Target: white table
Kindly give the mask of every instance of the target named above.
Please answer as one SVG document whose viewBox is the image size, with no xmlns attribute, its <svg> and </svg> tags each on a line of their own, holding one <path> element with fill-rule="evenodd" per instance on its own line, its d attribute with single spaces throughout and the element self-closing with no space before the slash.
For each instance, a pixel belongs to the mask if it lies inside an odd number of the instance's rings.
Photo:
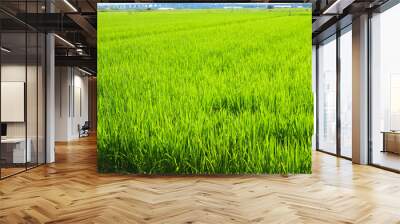
<svg viewBox="0 0 400 224">
<path fill-rule="evenodd" d="M 30 138 L 27 138 L 27 142 L 26 153 L 25 151 L 25 138 L 8 138 L 4 139 L 1 139 L 1 143 L 2 145 L 13 146 L 13 163 L 22 163 L 31 162 L 31 148 L 32 142 Z"/>
</svg>

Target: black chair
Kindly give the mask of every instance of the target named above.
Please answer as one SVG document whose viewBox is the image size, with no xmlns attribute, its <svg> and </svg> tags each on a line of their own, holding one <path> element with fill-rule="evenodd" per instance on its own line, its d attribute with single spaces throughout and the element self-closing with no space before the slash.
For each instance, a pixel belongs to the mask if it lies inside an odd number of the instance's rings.
<svg viewBox="0 0 400 224">
<path fill-rule="evenodd" d="M 79 138 L 84 137 L 85 137 L 89 136 L 89 132 L 90 126 L 89 121 L 85 121 L 84 125 L 80 127 L 80 125 L 78 125 L 79 133 Z"/>
</svg>

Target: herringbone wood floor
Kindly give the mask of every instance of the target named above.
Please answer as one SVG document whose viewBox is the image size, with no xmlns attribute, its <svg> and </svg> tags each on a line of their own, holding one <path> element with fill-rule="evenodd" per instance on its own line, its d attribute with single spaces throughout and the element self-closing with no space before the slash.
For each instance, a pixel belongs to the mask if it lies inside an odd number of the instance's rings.
<svg viewBox="0 0 400 224">
<path fill-rule="evenodd" d="M 279 176 L 240 176 L 218 177 L 149 177 L 126 175 L 101 175 L 96 172 L 96 143 L 94 137 L 66 144 L 57 144 L 56 163 L 31 170 L 25 173 L 0 181 L 0 223 L 173 223 L 375 223 L 400 223 L 400 175 L 371 167 L 354 165 L 349 161 L 317 152 L 313 156 L 313 175 Z"/>
</svg>

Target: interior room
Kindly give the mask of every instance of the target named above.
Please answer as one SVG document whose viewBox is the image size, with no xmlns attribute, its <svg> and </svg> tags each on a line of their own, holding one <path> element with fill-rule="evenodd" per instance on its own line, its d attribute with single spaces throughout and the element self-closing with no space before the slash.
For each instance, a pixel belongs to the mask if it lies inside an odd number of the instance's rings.
<svg viewBox="0 0 400 224">
<path fill-rule="evenodd" d="M 274 175 L 262 174 L 199 175 L 195 174 L 134 174 L 117 170 L 127 156 L 112 149 L 121 145 L 140 148 L 121 138 L 105 150 L 111 150 L 107 159 L 115 161 L 113 173 L 99 173 L 99 131 L 109 130 L 98 125 L 98 108 L 113 103 L 113 98 L 106 102 L 98 99 L 98 95 L 106 96 L 111 93 L 99 85 L 102 72 L 98 67 L 98 42 L 101 38 L 98 33 L 98 3 L 117 3 L 121 0 L 0 0 L 0 117 L 1 133 L 0 156 L 0 223 L 386 223 L 400 223 L 400 97 L 399 29 L 400 5 L 398 0 L 359 1 L 347 0 L 294 0 L 289 3 L 306 3 L 304 14 L 310 18 L 310 45 L 303 49 L 309 49 L 310 83 L 309 104 L 310 128 L 303 131 L 313 135 L 309 142 L 310 174 L 283 173 Z M 175 9 L 157 2 L 121 1 L 138 5 L 120 4 L 105 9 L 128 16 L 132 14 L 143 20 L 136 20 L 128 26 L 138 26 L 142 31 L 121 36 L 116 42 L 126 44 L 126 38 L 131 37 L 132 53 L 130 63 L 137 64 L 150 58 L 156 58 L 164 52 L 143 48 L 148 43 L 161 36 L 180 37 L 192 32 L 192 28 L 178 29 L 182 24 L 161 26 L 162 32 L 149 32 L 143 22 L 151 12 L 174 16 Z M 209 17 L 200 18 L 194 30 L 198 32 L 231 28 L 238 24 L 252 30 L 254 24 L 275 19 L 258 15 L 256 20 L 240 18 L 234 24 L 218 20 L 205 25 Z M 267 13 L 274 10 L 286 11 L 291 7 L 286 0 L 256 0 L 259 4 L 270 3 L 284 4 L 274 9 L 265 5 L 255 10 Z M 248 42 L 248 49 L 238 52 L 258 60 L 271 55 Z M 223 52 L 213 52 L 219 45 L 206 49 L 215 59 L 215 65 L 233 66 Z M 156 142 L 159 132 L 148 131 L 149 135 L 144 134 L 136 141 L 152 143 L 151 136 Z M 120 122 L 114 134 L 131 138 L 131 132 Z M 135 56 L 137 43 L 143 42 L 142 51 L 154 57 Z M 202 44 L 215 43 L 216 32 L 209 32 L 211 37 L 203 36 Z M 242 9 L 240 4 L 223 9 L 234 13 Z M 182 134 L 189 137 L 182 144 L 199 139 L 186 132 Z M 175 51 L 183 66 L 192 66 L 179 57 L 181 51 Z M 200 0 L 200 11 L 210 1 Z M 171 161 L 180 159 L 169 154 L 164 156 Z M 176 46 L 165 44 L 163 50 L 170 50 Z M 142 113 L 143 120 L 149 121 L 149 114 Z M 178 67 L 175 59 L 165 62 Z M 287 35 L 284 41 L 290 40 L 295 35 Z M 127 88 L 123 83 L 113 88 Z M 136 122 L 144 127 L 150 122 Z M 109 21 L 115 23 L 115 28 L 123 30 L 115 21 Z M 116 112 L 125 113 L 128 106 Z M 257 32 L 258 41 L 265 39 Z M 112 50 L 103 48 L 102 55 Z M 190 43 L 182 40 L 180 46 Z M 226 40 L 232 48 L 237 46 Z M 131 72 L 136 72 L 137 67 L 131 68 Z M 143 97 L 140 91 L 135 97 Z M 127 75 L 121 72 L 113 75 Z"/>
<path fill-rule="evenodd" d="M 400 19 L 400 5 L 397 5 L 392 8 L 380 14 L 373 14 L 371 21 L 372 41 L 371 45 L 372 57 L 372 72 L 371 76 L 372 80 L 371 91 L 371 117 L 372 127 L 371 125 L 372 147 L 371 162 L 376 165 L 396 170 L 400 170 L 400 105 L 399 97 L 400 93 L 400 66 L 396 56 L 400 49 L 400 47 L 397 41 L 400 37 L 400 33 L 393 28 Z"/>
<path fill-rule="evenodd" d="M 85 1 L 75 6 L 58 1 L 38 1 L 2 1 L 0 14 L 1 72 L 1 132 L 2 136 L 0 168 L 0 180 L 46 163 L 54 161 L 55 155 L 47 149 L 54 147 L 54 142 L 66 142 L 93 135 L 96 129 L 96 64 L 94 58 L 96 54 L 95 30 L 92 26 L 96 21 L 91 18 L 95 9 L 95 4 Z M 48 83 L 50 73 L 56 74 L 52 86 Z M 60 20 L 62 16 L 61 12 L 69 12 L 73 14 Z M 77 13 L 78 9 L 87 13 L 85 17 Z M 52 38 L 48 38 L 48 32 L 55 32 Z M 48 112 L 49 105 L 54 105 L 54 109 Z M 49 130 L 49 124 L 55 125 Z M 50 95 L 48 89 L 53 89 Z M 44 23 L 51 20 L 53 23 Z M 54 116 L 54 120 L 48 119 Z"/>
<path fill-rule="evenodd" d="M 55 82 L 57 86 L 55 94 L 56 102 L 56 126 L 55 141 L 60 142 L 72 141 L 88 135 L 90 130 L 90 134 L 95 134 L 95 129 L 92 123 L 90 126 L 89 117 L 89 90 L 95 95 L 97 90 L 94 87 L 96 81 L 92 74 L 87 74 L 88 72 L 77 67 L 64 67 L 56 67 L 56 74 L 57 74 Z M 82 128 L 85 124 L 88 125 L 88 133 L 82 133 Z M 95 114 L 96 108 L 92 107 Z M 90 82 L 94 82 L 94 84 L 89 85 Z"/>
<path fill-rule="evenodd" d="M 1 153 L 1 158 L 0 165 L 2 178 L 33 168 L 45 162 L 45 88 L 45 76 L 44 72 L 45 60 L 45 36 L 32 27 L 27 27 L 21 24 L 16 23 L 13 30 L 2 30 L 1 35 L 1 90 L 1 143 L 0 147 Z M 7 19 L 8 15 L 0 11 L 2 19 Z M 35 10 L 30 7 L 29 10 Z M 23 7 L 21 3 L 19 7 Z"/>
</svg>

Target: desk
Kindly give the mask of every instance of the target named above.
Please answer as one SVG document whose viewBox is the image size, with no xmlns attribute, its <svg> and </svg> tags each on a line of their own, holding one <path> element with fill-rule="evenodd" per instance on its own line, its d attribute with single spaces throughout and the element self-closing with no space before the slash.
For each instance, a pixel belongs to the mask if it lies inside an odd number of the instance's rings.
<svg viewBox="0 0 400 224">
<path fill-rule="evenodd" d="M 31 162 L 31 148 L 32 142 L 30 138 L 28 138 L 26 142 L 28 143 L 26 149 L 27 147 L 26 153 L 25 150 L 25 138 L 7 138 L 5 139 L 1 139 L 2 150 L 1 155 L 2 153 L 2 159 L 6 159 L 6 163 L 11 163 L 18 164 L 22 163 Z"/>
<path fill-rule="evenodd" d="M 398 131 L 388 131 L 384 132 L 380 132 L 383 133 L 383 151 L 381 152 L 390 152 L 398 154 L 400 154 L 400 132 Z"/>
</svg>

